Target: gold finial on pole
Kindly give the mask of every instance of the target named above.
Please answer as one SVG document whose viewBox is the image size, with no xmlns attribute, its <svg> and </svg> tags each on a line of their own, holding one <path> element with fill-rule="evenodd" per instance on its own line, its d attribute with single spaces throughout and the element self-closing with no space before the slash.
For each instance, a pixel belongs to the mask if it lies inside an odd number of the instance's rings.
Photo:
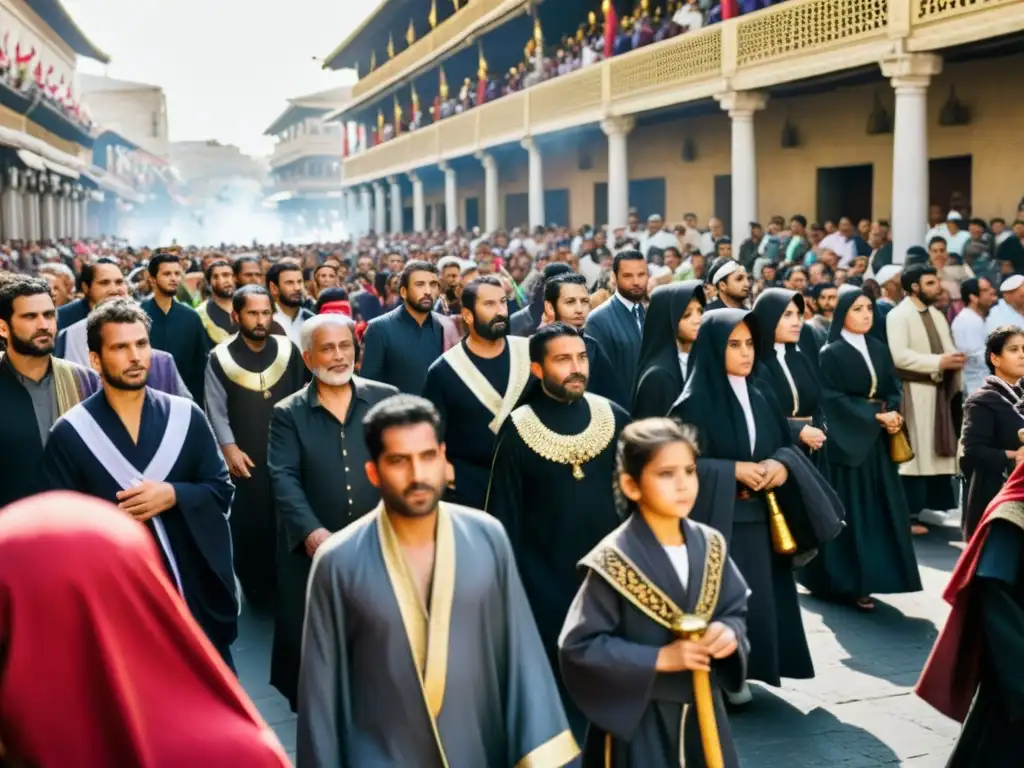
<svg viewBox="0 0 1024 768">
<path fill-rule="evenodd" d="M 724 761 L 717 724 L 709 672 L 702 670 L 692 670 L 694 699 L 706 768 L 724 768 Z M 708 629 L 708 623 L 698 616 L 682 614 L 673 623 L 673 632 L 678 638 L 690 641 L 698 641 Z"/>
</svg>

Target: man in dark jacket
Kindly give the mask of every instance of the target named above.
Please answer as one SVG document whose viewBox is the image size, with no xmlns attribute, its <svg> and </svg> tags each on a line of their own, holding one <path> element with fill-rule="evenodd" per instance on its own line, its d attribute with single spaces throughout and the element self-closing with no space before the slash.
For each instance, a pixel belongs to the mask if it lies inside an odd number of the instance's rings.
<svg viewBox="0 0 1024 768">
<path fill-rule="evenodd" d="M 380 500 L 379 492 L 368 480 L 363 468 L 370 459 L 363 436 L 363 417 L 377 403 L 398 392 L 394 387 L 353 376 L 357 349 L 353 320 L 342 314 L 324 314 L 304 322 L 301 332 L 303 358 L 315 381 L 275 405 L 269 428 L 268 464 L 278 522 L 278 596 L 270 682 L 287 697 L 295 710 L 306 586 L 313 555 L 330 535 L 374 508 Z"/>
</svg>

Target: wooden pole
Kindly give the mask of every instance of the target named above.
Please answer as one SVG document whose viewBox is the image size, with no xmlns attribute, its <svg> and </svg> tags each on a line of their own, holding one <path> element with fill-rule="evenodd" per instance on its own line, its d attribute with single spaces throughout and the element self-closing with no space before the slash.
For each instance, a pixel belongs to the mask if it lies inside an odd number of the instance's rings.
<svg viewBox="0 0 1024 768">
<path fill-rule="evenodd" d="M 707 768 L 724 768 L 724 760 L 717 725 L 709 672 L 701 670 L 691 671 L 693 682 L 694 700 L 705 761 Z M 701 618 L 694 616 L 682 616 L 674 630 L 677 637 L 690 641 L 700 640 L 707 628 L 707 623 Z"/>
</svg>

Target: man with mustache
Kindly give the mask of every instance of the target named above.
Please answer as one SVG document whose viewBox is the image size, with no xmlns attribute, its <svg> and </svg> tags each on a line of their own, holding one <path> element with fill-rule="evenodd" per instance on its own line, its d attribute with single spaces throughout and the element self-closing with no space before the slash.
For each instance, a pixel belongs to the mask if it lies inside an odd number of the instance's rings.
<svg viewBox="0 0 1024 768">
<path fill-rule="evenodd" d="M 238 331 L 232 320 L 232 300 L 235 290 L 235 275 L 230 262 L 224 259 L 217 259 L 209 264 L 205 271 L 205 279 L 211 293 L 210 299 L 197 305 L 196 310 L 213 345 L 220 344 L 228 339 Z"/>
<path fill-rule="evenodd" d="M 283 260 L 273 265 L 267 273 L 267 285 L 276 310 L 273 314 L 273 320 L 284 332 L 296 347 L 301 343 L 301 329 L 304 322 L 313 317 L 313 313 L 303 306 L 304 290 L 303 272 L 300 265 L 290 260 Z"/>
<path fill-rule="evenodd" d="M 444 431 L 448 457 L 454 476 L 449 485 L 449 500 L 475 508 L 482 508 L 485 502 L 491 463 L 499 429 L 514 408 L 530 378 L 529 345 L 525 338 L 510 336 L 509 310 L 505 288 L 498 277 L 491 275 L 476 278 L 463 287 L 461 316 L 470 334 L 429 366 L 423 394 L 438 409 Z"/>
<path fill-rule="evenodd" d="M 295 347 L 287 337 L 270 335 L 273 312 L 269 292 L 260 286 L 250 285 L 238 289 L 232 300 L 232 317 L 240 332 L 230 341 L 220 344 L 211 352 L 206 372 L 206 411 L 236 487 L 230 520 L 234 544 L 235 570 L 250 602 L 265 606 L 274 592 L 275 522 L 267 459 L 269 427 L 273 407 L 280 401 L 300 389 L 306 382 L 305 368 Z"/>
<path fill-rule="evenodd" d="M 99 389 L 99 379 L 93 372 L 81 366 L 55 358 L 53 354 L 57 329 L 56 312 L 48 284 L 40 279 L 17 276 L 4 279 L 0 284 L 0 336 L 6 343 L 6 351 L 0 359 L 0 409 L 4 415 L 0 435 L 0 507 L 43 491 L 47 487 L 41 469 L 43 450 L 54 422 L 70 408 Z"/>
<path fill-rule="evenodd" d="M 511 540 L 519 570 L 550 661 L 557 672 L 557 637 L 580 582 L 575 565 L 620 523 L 610 479 L 614 475 L 618 435 L 629 421 L 629 413 L 609 400 L 588 392 L 589 362 L 582 330 L 557 322 L 539 329 L 529 341 L 531 372 L 537 380 L 503 426 L 495 452 L 485 510 L 502 522 Z M 577 740 L 582 739 L 587 722 L 562 689 L 562 700 Z"/>
<path fill-rule="evenodd" d="M 596 339 L 612 363 L 619 377 L 622 392 L 632 392 L 639 353 L 648 299 L 648 263 L 638 250 L 623 250 L 614 257 L 613 263 L 616 291 L 612 298 L 592 311 L 585 322 L 586 333 Z"/>
<path fill-rule="evenodd" d="M 67 411 L 52 429 L 42 458 L 43 471 L 48 488 L 76 491 L 109 501 L 148 528 L 161 554 L 168 577 L 215 648 L 230 666 L 230 646 L 237 634 L 238 605 L 231 556 L 232 544 L 227 518 L 233 487 L 203 410 L 189 400 L 160 392 L 147 386 L 150 365 L 149 316 L 139 305 L 127 299 L 115 299 L 96 308 L 89 314 L 87 333 L 91 364 L 102 380 L 102 389 Z"/>
<path fill-rule="evenodd" d="M 271 416 L 267 465 L 270 474 L 278 521 L 277 558 L 278 591 L 270 682 L 288 698 L 294 712 L 297 706 L 297 690 L 306 586 L 313 556 L 330 535 L 373 509 L 380 502 L 380 493 L 368 480 L 363 467 L 370 458 L 363 436 L 363 419 L 375 404 L 397 393 L 396 388 L 354 376 L 358 347 L 353 319 L 343 314 L 320 314 L 305 323 L 302 332 L 302 357 L 315 380 L 276 405 Z"/>
<path fill-rule="evenodd" d="M 310 574 L 303 639 L 297 734 L 297 765 L 306 768 L 401 765 L 441 766 L 565 766 L 580 754 L 567 725 L 514 562 L 508 539 L 497 522 L 475 510 L 440 501 L 445 482 L 446 458 L 438 414 L 426 399 L 399 394 L 374 406 L 362 421 L 367 451 L 366 475 L 382 496 L 378 508 L 331 537 L 316 553 Z"/>
</svg>

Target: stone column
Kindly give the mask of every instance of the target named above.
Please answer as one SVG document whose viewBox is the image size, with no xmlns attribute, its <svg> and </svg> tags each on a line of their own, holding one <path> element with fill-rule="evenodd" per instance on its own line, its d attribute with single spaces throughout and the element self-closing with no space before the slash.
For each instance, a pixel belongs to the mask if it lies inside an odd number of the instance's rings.
<svg viewBox="0 0 1024 768">
<path fill-rule="evenodd" d="M 893 264 L 903 264 L 908 248 L 916 245 L 928 246 L 924 241 L 928 226 L 929 190 L 929 168 L 927 110 L 927 93 L 931 78 L 942 71 L 942 58 L 932 54 L 895 55 L 881 62 L 881 69 L 884 76 L 890 79 L 895 92 L 895 104 L 893 154 L 893 184 L 891 214 L 893 238 Z"/>
<path fill-rule="evenodd" d="M 457 178 L 455 170 L 447 162 L 443 162 L 438 165 L 444 174 L 445 190 L 445 206 L 446 228 L 451 233 L 458 229 L 459 225 L 457 187 Z"/>
<path fill-rule="evenodd" d="M 624 228 L 628 225 L 629 196 L 628 136 L 635 126 L 635 119 L 631 117 L 606 118 L 600 125 L 608 140 L 608 228 L 609 234 L 617 228 Z M 595 222 L 595 226 L 599 226 L 601 222 Z"/>
<path fill-rule="evenodd" d="M 372 191 L 370 187 L 364 185 L 359 188 L 359 215 L 357 229 L 361 235 L 366 235 L 371 228 L 372 216 Z"/>
<path fill-rule="evenodd" d="M 484 218 L 484 228 L 486 233 L 494 235 L 500 228 L 501 214 L 499 188 L 499 175 L 497 163 L 493 155 L 481 152 L 476 154 L 476 158 L 481 162 L 485 175 Z"/>
<path fill-rule="evenodd" d="M 418 233 L 423 233 L 426 229 L 426 210 L 424 198 L 424 187 L 422 179 L 414 172 L 408 174 L 410 180 L 412 184 L 413 206 L 413 230 Z"/>
<path fill-rule="evenodd" d="M 521 142 L 522 147 L 528 151 L 528 189 L 529 227 L 531 231 L 538 227 L 544 227 L 546 220 L 544 192 L 543 157 L 535 139 L 528 137 Z"/>
<path fill-rule="evenodd" d="M 90 190 L 83 190 L 81 197 L 78 203 L 79 211 L 80 233 L 80 237 L 87 238 L 92 236 L 91 226 L 89 220 L 89 202 Z"/>
<path fill-rule="evenodd" d="M 18 187 L 20 174 L 18 169 L 12 166 L 8 168 L 8 172 L 4 182 L 3 192 L 0 196 L 0 215 L 2 215 L 2 235 L 5 240 L 20 239 L 21 223 L 17 217 L 17 197 L 19 193 Z"/>
<path fill-rule="evenodd" d="M 402 193 L 399 179 L 396 175 L 395 177 L 389 177 L 391 204 L 390 227 L 391 233 L 397 235 L 402 233 L 403 229 L 403 208 Z"/>
<path fill-rule="evenodd" d="M 749 222 L 757 221 L 758 201 L 758 188 L 754 114 L 765 108 L 767 101 L 766 94 L 754 91 L 731 91 L 714 96 L 724 110 L 728 112 L 731 119 L 731 217 L 732 228 L 731 237 L 734 244 L 742 243 L 749 235 Z"/>
<path fill-rule="evenodd" d="M 378 236 L 385 234 L 387 229 L 385 192 L 383 184 L 378 182 L 373 184 L 374 196 L 374 222 L 373 229 Z"/>
</svg>

